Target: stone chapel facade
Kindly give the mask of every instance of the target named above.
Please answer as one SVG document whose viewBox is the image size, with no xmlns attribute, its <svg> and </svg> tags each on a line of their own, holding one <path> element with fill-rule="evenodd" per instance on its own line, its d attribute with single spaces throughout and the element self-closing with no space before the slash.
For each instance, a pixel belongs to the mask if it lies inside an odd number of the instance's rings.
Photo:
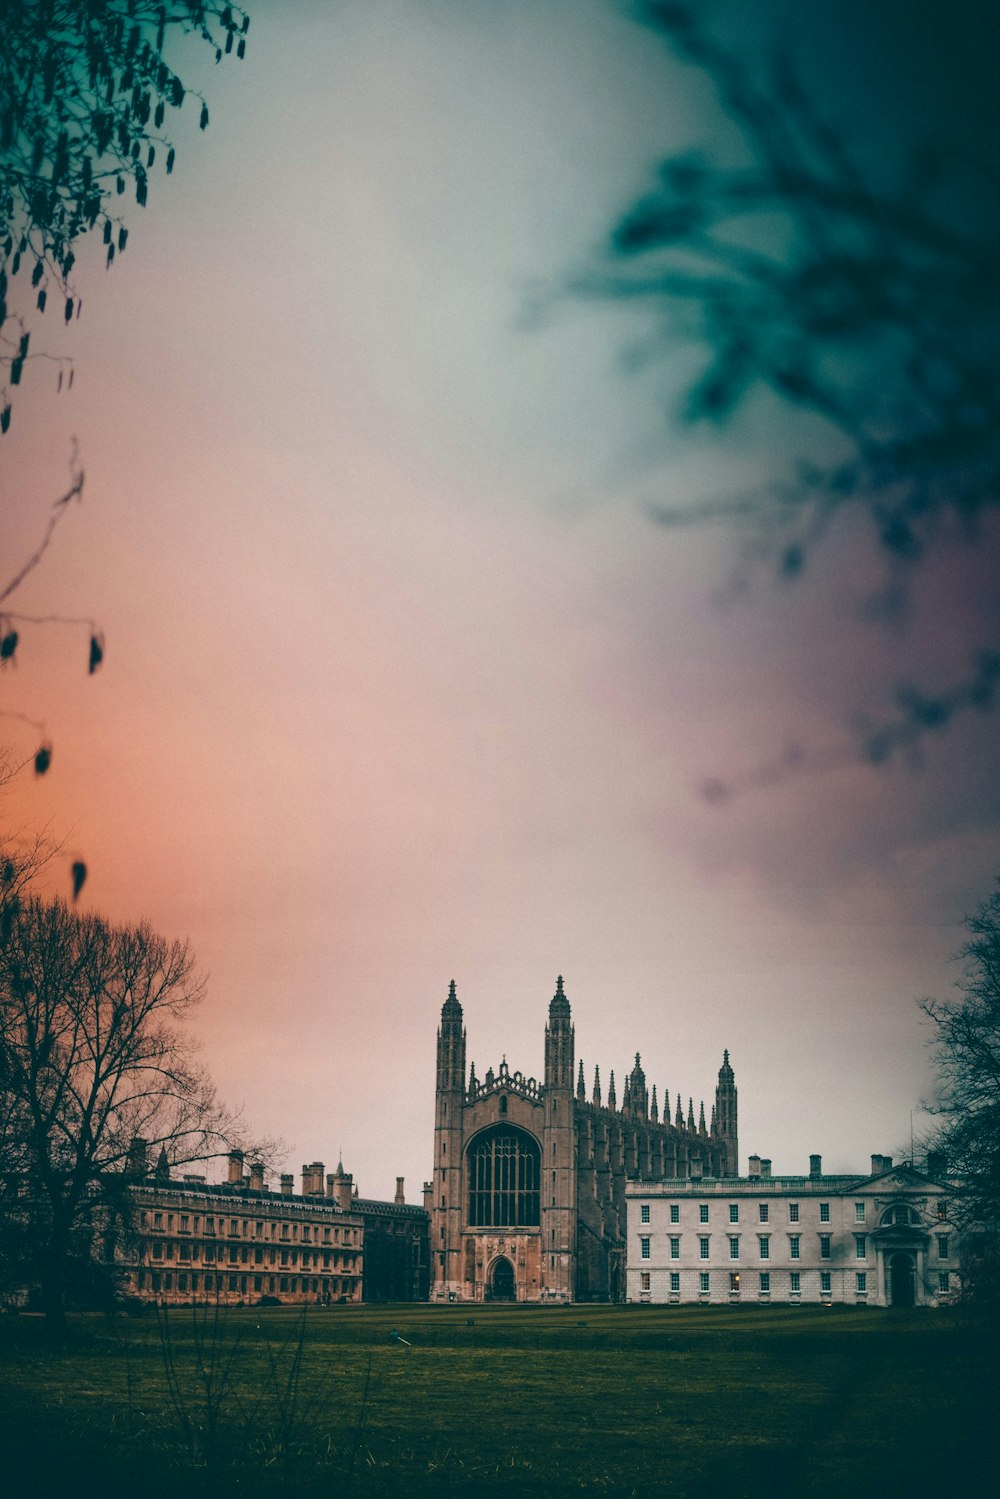
<svg viewBox="0 0 1000 1499">
<path fill-rule="evenodd" d="M 541 1082 L 509 1069 L 505 1059 L 480 1082 L 466 1066 L 466 1031 L 454 981 L 442 1010 L 437 1039 L 434 1175 L 424 1194 L 431 1216 L 431 1300 L 614 1301 L 625 1297 L 626 1181 L 738 1175 L 737 1094 L 733 1071 L 725 1053 L 708 1127 L 702 1102 L 697 1122 L 691 1098 L 685 1115 L 679 1094 L 673 1121 L 666 1092 L 661 1116 L 655 1086 L 650 1097 L 638 1054 L 618 1105 L 612 1072 L 605 1101 L 597 1068 L 589 1098 L 580 1062 L 576 1078 L 572 1013 L 560 977 L 550 1004 L 545 1034 L 545 1072 Z"/>
</svg>

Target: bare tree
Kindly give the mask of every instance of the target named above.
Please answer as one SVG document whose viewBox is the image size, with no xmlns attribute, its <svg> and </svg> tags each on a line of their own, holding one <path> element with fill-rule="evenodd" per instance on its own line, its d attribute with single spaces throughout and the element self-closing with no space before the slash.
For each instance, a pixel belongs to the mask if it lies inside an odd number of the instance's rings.
<svg viewBox="0 0 1000 1499">
<path fill-rule="evenodd" d="M 1000 888 L 965 919 L 969 937 L 958 956 L 964 968 L 956 986 L 960 997 L 950 1000 L 925 1000 L 922 1007 L 934 1026 L 933 1048 L 938 1074 L 938 1088 L 929 1108 L 940 1120 L 935 1143 L 946 1154 L 949 1165 L 962 1179 L 965 1215 L 972 1221 L 1000 1228 Z"/>
<path fill-rule="evenodd" d="M 743 569 L 762 565 L 788 580 L 819 564 L 823 544 L 837 518 L 849 512 L 864 518 L 871 546 L 885 564 L 885 585 L 870 603 L 873 616 L 905 608 L 919 565 L 949 533 L 975 539 L 1000 502 L 1000 258 L 996 249 L 996 181 L 966 182 L 915 146 L 910 176 L 893 191 L 856 160 L 841 134 L 819 112 L 786 56 L 776 55 L 768 73 L 710 36 L 695 7 L 669 0 L 645 0 L 636 9 L 683 61 L 707 72 L 739 146 L 732 161 L 707 150 L 666 157 L 647 193 L 623 213 L 597 266 L 573 284 L 577 294 L 622 300 L 648 309 L 655 320 L 648 356 L 674 354 L 681 345 L 702 350 L 703 365 L 684 395 L 679 418 L 686 423 L 723 424 L 761 391 L 825 424 L 829 436 L 791 466 L 785 478 L 758 491 L 652 511 L 668 527 L 719 520 L 739 526 L 745 539 Z M 1000 689 L 1000 641 L 983 641 L 963 678 L 942 691 L 904 685 L 883 721 L 862 726 L 853 752 L 880 764 L 966 711 L 990 707 Z M 809 765 L 801 754 L 750 781 L 758 784 Z M 963 188 L 978 209 L 978 222 L 954 212 Z M 731 788 L 716 781 L 705 789 L 719 798 Z"/>
<path fill-rule="evenodd" d="M 122 928 L 28 893 L 17 861 L 4 865 L 0 985 L 0 1152 L 4 1163 L 0 1196 L 9 1259 L 20 1256 L 20 1269 L 38 1280 L 47 1317 L 57 1328 L 64 1320 L 66 1299 L 78 1279 L 91 1277 L 101 1239 L 110 1259 L 110 1238 L 129 1224 L 129 1187 L 146 1168 L 133 1149 L 138 1137 L 175 1165 L 220 1154 L 237 1145 L 249 1148 L 239 1116 L 221 1104 L 183 1023 L 204 993 L 187 944 L 158 937 L 147 924 Z M 267 1141 L 253 1147 L 268 1152 Z"/>
</svg>

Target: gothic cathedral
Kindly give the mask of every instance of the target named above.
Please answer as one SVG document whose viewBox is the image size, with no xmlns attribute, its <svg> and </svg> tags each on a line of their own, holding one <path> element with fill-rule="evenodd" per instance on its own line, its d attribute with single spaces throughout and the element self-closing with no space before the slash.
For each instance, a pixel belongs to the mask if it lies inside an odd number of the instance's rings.
<svg viewBox="0 0 1000 1499">
<path fill-rule="evenodd" d="M 738 1175 L 737 1089 L 726 1051 L 707 1128 L 703 1103 L 696 1123 L 692 1099 L 685 1116 L 679 1094 L 671 1123 L 669 1095 L 664 1093 L 661 1118 L 655 1086 L 650 1100 L 638 1053 L 618 1106 L 613 1073 L 603 1102 L 598 1069 L 588 1099 L 581 1061 L 574 1089 L 574 1030 L 561 976 L 550 1004 L 545 1036 L 544 1082 L 509 1070 L 505 1059 L 480 1082 L 473 1066 L 466 1074 L 466 1031 L 453 980 L 442 1012 L 437 1041 L 434 1178 L 430 1185 L 432 1300 L 612 1301 L 624 1298 L 625 1191 L 626 1179 L 660 1180 L 703 1176 L 730 1177 Z"/>
</svg>

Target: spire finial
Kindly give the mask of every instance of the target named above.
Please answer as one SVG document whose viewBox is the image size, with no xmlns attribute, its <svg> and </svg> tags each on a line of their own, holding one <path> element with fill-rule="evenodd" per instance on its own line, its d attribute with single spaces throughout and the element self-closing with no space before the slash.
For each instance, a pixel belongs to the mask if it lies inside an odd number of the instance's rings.
<svg viewBox="0 0 1000 1499">
<path fill-rule="evenodd" d="M 448 995 L 442 1010 L 442 1016 L 452 1018 L 462 1018 L 462 1009 L 457 997 L 456 983 L 453 978 L 449 984 Z"/>
<path fill-rule="evenodd" d="M 550 1004 L 549 1013 L 550 1019 L 555 1017 L 568 1018 L 570 1014 L 570 1005 L 565 993 L 562 975 L 558 975 L 556 983 L 556 989 Z"/>
</svg>

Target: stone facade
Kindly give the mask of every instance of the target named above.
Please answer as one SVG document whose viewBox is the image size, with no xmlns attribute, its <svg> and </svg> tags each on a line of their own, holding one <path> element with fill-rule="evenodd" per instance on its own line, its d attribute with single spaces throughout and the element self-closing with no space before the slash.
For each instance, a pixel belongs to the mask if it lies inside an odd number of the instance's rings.
<svg viewBox="0 0 1000 1499">
<path fill-rule="evenodd" d="M 481 1081 L 466 1064 L 466 1032 L 454 982 L 443 1007 L 437 1039 L 434 1174 L 424 1193 L 431 1215 L 431 1295 L 434 1300 L 602 1301 L 623 1299 L 625 1292 L 626 1179 L 735 1173 L 737 1166 L 737 1092 L 727 1053 L 719 1074 L 710 1127 L 702 1103 L 697 1120 L 691 1098 L 685 1114 L 679 1095 L 673 1122 L 666 1093 L 661 1119 L 655 1086 L 650 1097 L 638 1054 L 618 1106 L 613 1072 L 604 1100 L 598 1070 L 588 1098 L 581 1061 L 575 1076 L 574 1037 L 570 1006 L 560 976 L 547 1016 L 543 1081 L 509 1069 L 505 1059 Z"/>
<path fill-rule="evenodd" d="M 811 1156 L 808 1176 L 771 1177 L 769 1162 L 753 1155 L 747 1177 L 632 1181 L 626 1189 L 628 1220 L 627 1297 L 631 1302 L 730 1304 L 840 1304 L 882 1306 L 936 1305 L 954 1299 L 960 1287 L 960 1234 L 954 1215 L 957 1191 L 933 1156 L 923 1172 L 906 1163 L 894 1166 L 890 1157 L 873 1156 L 868 1175 L 823 1175 L 820 1156 Z"/>
<path fill-rule="evenodd" d="M 244 1175 L 242 1154 L 231 1153 L 227 1182 L 214 1185 L 195 1175 L 172 1179 L 163 1154 L 154 1172 L 144 1175 L 136 1158 L 131 1167 L 139 1179 L 132 1189 L 133 1231 L 117 1244 L 121 1292 L 125 1297 L 168 1304 L 217 1301 L 226 1304 L 252 1304 L 264 1298 L 283 1303 L 353 1304 L 368 1299 L 425 1299 L 427 1292 L 427 1214 L 423 1208 L 404 1203 L 401 1179 L 393 1204 L 360 1199 L 342 1165 L 327 1175 L 321 1161 L 302 1166 L 302 1192 L 295 1194 L 292 1175 L 283 1175 L 279 1192 L 265 1187 L 263 1168 L 256 1164 Z M 137 1158 L 144 1147 L 137 1141 Z"/>
</svg>

